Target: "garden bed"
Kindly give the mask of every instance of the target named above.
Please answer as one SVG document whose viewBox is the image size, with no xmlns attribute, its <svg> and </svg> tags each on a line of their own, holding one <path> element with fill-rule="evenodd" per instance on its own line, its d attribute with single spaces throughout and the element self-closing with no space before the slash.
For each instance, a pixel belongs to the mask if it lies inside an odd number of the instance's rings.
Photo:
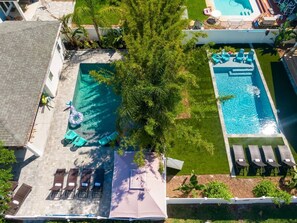
<svg viewBox="0 0 297 223">
<path fill-rule="evenodd" d="M 230 175 L 224 174 L 217 174 L 215 175 L 199 175 L 198 180 L 199 184 L 205 184 L 212 181 L 218 181 L 223 183 L 227 185 L 231 192 L 233 197 L 244 198 L 253 198 L 254 196 L 252 192 L 253 188 L 260 182 L 264 179 L 269 180 L 279 186 L 280 176 L 274 177 L 269 177 L 261 178 L 263 177 L 243 178 L 238 177 L 236 178 L 231 178 Z M 171 198 L 176 198 L 195 197 L 200 198 L 204 197 L 201 191 L 193 192 L 189 194 L 185 194 L 178 190 L 174 190 L 184 183 L 185 179 L 189 180 L 190 175 L 178 176 L 173 176 L 167 175 L 167 196 Z M 296 190 L 292 191 L 292 195 L 296 195 Z"/>
</svg>

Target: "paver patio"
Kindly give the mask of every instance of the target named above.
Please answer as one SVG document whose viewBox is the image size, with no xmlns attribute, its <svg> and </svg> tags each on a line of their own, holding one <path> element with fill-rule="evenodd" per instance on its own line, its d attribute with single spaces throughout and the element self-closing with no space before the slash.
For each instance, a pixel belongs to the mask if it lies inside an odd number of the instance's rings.
<svg viewBox="0 0 297 223">
<path fill-rule="evenodd" d="M 65 62 L 63 71 L 61 75 L 57 95 L 54 99 L 53 108 L 54 115 L 52 120 L 46 148 L 42 157 L 35 158 L 30 151 L 18 150 L 16 153 L 17 158 L 22 161 L 17 164 L 14 169 L 15 177 L 18 178 L 19 184 L 25 183 L 32 186 L 32 191 L 23 204 L 17 214 L 17 216 L 32 216 L 59 215 L 88 215 L 103 216 L 107 217 L 109 214 L 113 168 L 113 148 L 87 147 L 81 148 L 74 152 L 70 151 L 69 147 L 64 147 L 61 141 L 67 129 L 69 111 L 64 111 L 66 107 L 65 103 L 73 98 L 74 90 L 80 63 L 108 63 L 121 58 L 120 54 L 112 51 L 99 50 L 94 51 L 80 51 L 74 52 L 70 59 Z M 105 170 L 105 181 L 103 187 L 102 198 L 85 198 L 79 199 L 75 197 L 72 199 L 60 198 L 62 199 L 50 199 L 50 189 L 53 183 L 54 174 L 57 168 L 66 168 L 67 172 L 73 167 L 80 168 L 90 168 L 103 167 Z M 67 174 L 64 180 L 64 186 L 67 178 Z"/>
</svg>

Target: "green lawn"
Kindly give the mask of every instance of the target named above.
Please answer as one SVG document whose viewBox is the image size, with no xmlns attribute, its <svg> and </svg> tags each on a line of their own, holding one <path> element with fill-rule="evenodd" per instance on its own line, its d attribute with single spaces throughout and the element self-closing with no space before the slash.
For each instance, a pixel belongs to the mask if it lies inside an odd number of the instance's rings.
<svg viewBox="0 0 297 223">
<path fill-rule="evenodd" d="M 197 204 L 195 205 L 168 205 L 168 210 L 167 208 L 169 219 L 166 221 L 171 223 L 184 222 L 205 222 L 208 220 L 212 222 L 248 222 L 275 223 L 296 222 L 297 215 L 296 208 L 295 204 L 281 206 L 281 207 L 271 204 L 263 204 L 241 205 L 228 205 L 230 204 L 214 205 L 205 204 L 201 205 Z"/>
<path fill-rule="evenodd" d="M 206 20 L 208 17 L 203 14 L 203 9 L 206 8 L 206 4 L 205 0 L 186 0 L 186 4 L 188 12 L 189 19 L 193 20 L 197 20 L 202 21 Z"/>
<path fill-rule="evenodd" d="M 115 25 L 119 23 L 120 18 L 118 14 L 114 13 L 107 13 L 106 18 L 105 18 L 108 23 L 110 23 L 106 25 Z M 96 6 L 96 10 L 100 10 L 101 9 L 108 6 L 107 4 L 102 1 L 98 1 Z M 81 24 L 86 25 L 91 25 L 92 23 L 90 19 L 86 17 L 82 18 Z M 82 0 L 76 0 L 74 12 L 79 7 L 84 5 L 84 1 Z"/>
<path fill-rule="evenodd" d="M 190 174 L 191 170 L 195 170 L 195 174 L 218 174 L 229 173 L 228 163 L 223 138 L 213 87 L 207 58 L 204 51 L 197 50 L 194 55 L 194 59 L 189 64 L 187 68 L 196 76 L 199 88 L 188 88 L 189 98 L 192 117 L 186 120 L 180 120 L 178 124 L 185 126 L 190 126 L 195 130 L 199 131 L 203 138 L 214 145 L 214 149 L 213 154 L 209 153 L 201 146 L 191 144 L 179 139 L 177 135 L 173 136 L 176 139 L 174 148 L 167 153 L 168 157 L 176 158 L 185 161 L 183 169 L 178 173 L 179 175 Z"/>
</svg>

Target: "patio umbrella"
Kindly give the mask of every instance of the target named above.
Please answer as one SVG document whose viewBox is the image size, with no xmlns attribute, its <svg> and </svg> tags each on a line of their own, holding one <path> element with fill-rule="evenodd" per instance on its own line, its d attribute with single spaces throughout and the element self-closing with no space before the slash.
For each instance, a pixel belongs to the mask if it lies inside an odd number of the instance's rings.
<svg viewBox="0 0 297 223">
<path fill-rule="evenodd" d="M 217 19 L 222 15 L 221 11 L 217 10 L 215 10 L 211 12 L 211 16 Z"/>
</svg>

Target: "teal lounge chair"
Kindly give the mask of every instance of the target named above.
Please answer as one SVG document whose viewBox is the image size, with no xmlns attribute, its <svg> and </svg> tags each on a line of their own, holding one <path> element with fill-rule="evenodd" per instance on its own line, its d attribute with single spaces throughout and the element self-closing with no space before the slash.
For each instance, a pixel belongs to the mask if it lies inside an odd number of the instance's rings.
<svg viewBox="0 0 297 223">
<path fill-rule="evenodd" d="M 240 49 L 240 50 L 237 54 L 235 60 L 235 61 L 240 62 L 242 62 L 244 58 L 244 49 Z"/>
<path fill-rule="evenodd" d="M 228 52 L 227 54 L 224 49 L 223 49 L 221 53 L 222 61 L 225 62 L 226 62 L 230 60 L 230 56 Z"/>
<path fill-rule="evenodd" d="M 221 56 L 217 55 L 219 54 L 213 53 L 211 57 L 212 60 L 214 64 L 220 63 L 221 61 Z"/>
<path fill-rule="evenodd" d="M 117 133 L 119 132 L 114 132 L 108 136 L 106 136 L 100 139 L 99 142 L 100 145 L 104 146 L 108 144 L 112 141 L 116 140 L 119 134 Z"/>
<path fill-rule="evenodd" d="M 66 144 L 70 143 L 75 140 L 78 136 L 78 135 L 75 131 L 71 130 L 68 130 L 64 136 L 64 144 Z"/>
<path fill-rule="evenodd" d="M 252 51 L 249 51 L 249 52 L 246 59 L 246 63 L 252 63 L 254 60 L 254 51 L 250 50 Z"/>
<path fill-rule="evenodd" d="M 81 138 L 80 136 L 76 138 L 73 143 L 73 146 L 77 148 L 84 146 L 87 142 L 87 140 L 82 137 Z"/>
</svg>

